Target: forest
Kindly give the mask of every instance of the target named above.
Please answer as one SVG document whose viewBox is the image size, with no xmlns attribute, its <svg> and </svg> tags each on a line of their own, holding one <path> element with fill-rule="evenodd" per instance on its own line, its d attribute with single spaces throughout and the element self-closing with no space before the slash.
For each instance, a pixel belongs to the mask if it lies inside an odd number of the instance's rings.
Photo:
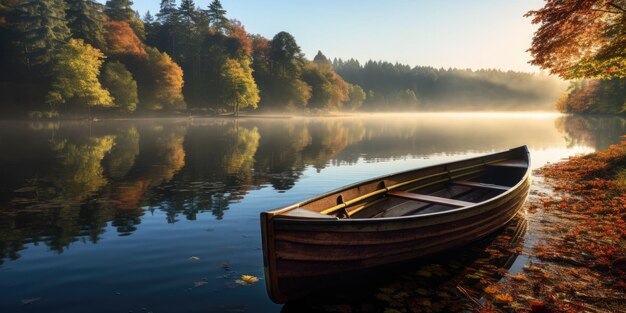
<svg viewBox="0 0 626 313">
<path fill-rule="evenodd" d="M 275 112 L 298 112 L 352 110 L 380 110 L 455 109 L 460 101 L 477 103 L 487 91 L 495 100 L 513 99 L 520 102 L 549 104 L 554 95 L 545 93 L 546 78 L 529 74 L 495 71 L 441 70 L 370 61 L 362 67 L 354 60 L 332 62 L 320 52 L 311 61 L 307 60 L 292 35 L 282 31 L 270 39 L 248 33 L 239 21 L 226 18 L 226 11 L 218 0 L 214 1 L 205 9 L 197 7 L 192 0 L 162 0 L 159 12 L 154 15 L 148 12 L 141 18 L 132 8 L 132 0 L 112 0 L 103 5 L 93 0 L 40 1 L 36 0 L 3 0 L 0 9 L 0 91 L 4 96 L 2 112 L 31 113 L 34 118 L 95 111 L 122 114 L 134 112 L 171 112 L 185 110 L 215 114 L 249 108 Z M 493 109 L 510 101 L 494 103 L 484 109 Z M 441 106 L 425 105 L 435 99 Z"/>
<path fill-rule="evenodd" d="M 92 0 L 1 0 L 0 5 L 0 92 L 3 96 L 0 111 L 4 116 L 58 117 L 98 113 L 115 115 L 202 114 L 212 115 L 254 110 L 277 113 L 324 113 L 342 111 L 534 110 L 551 110 L 565 87 L 564 82 L 552 76 L 499 70 L 441 69 L 370 60 L 361 65 L 357 60 L 330 59 L 320 51 L 312 60 L 307 59 L 293 36 L 287 32 L 280 32 L 270 39 L 247 31 L 240 21 L 230 18 L 219 0 L 214 0 L 205 8 L 198 7 L 193 0 L 161 0 L 159 12 L 141 14 L 134 10 L 130 0 L 108 0 L 105 4 Z M 559 100 L 558 105 L 562 111 L 596 112 L 619 111 L 614 104 L 624 97 L 624 79 L 619 78 L 606 81 L 576 81 Z M 585 95 L 598 93 L 605 86 L 617 86 L 616 93 L 601 104 L 595 104 L 597 97 L 580 104 Z"/>
</svg>

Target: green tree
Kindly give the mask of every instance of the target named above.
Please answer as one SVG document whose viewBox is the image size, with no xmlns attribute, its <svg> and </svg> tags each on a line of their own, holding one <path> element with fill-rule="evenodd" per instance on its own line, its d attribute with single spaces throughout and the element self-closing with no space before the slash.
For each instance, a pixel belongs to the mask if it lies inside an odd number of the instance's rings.
<svg viewBox="0 0 626 313">
<path fill-rule="evenodd" d="M 348 91 L 348 97 L 349 99 L 347 104 L 350 106 L 351 110 L 355 111 L 356 110 L 361 107 L 363 103 L 366 99 L 366 94 L 362 88 L 359 85 L 353 84 L 349 86 Z"/>
<path fill-rule="evenodd" d="M 114 99 L 115 105 L 126 112 L 133 112 L 136 110 L 138 101 L 137 84 L 132 75 L 122 63 L 116 62 L 110 62 L 104 66 L 101 78 L 102 83 L 105 88 L 109 90 Z"/>
<path fill-rule="evenodd" d="M 162 51 L 167 53 L 172 56 L 177 55 L 177 48 L 178 38 L 176 38 L 179 19 L 178 18 L 178 12 L 175 0 L 161 0 L 159 12 L 156 14 L 158 23 L 152 29 L 154 33 L 153 35 L 148 34 L 148 38 L 152 37 L 150 44 L 155 46 Z"/>
<path fill-rule="evenodd" d="M 86 104 L 89 108 L 93 106 L 112 106 L 112 99 L 110 94 L 107 90 L 103 89 L 98 79 L 103 61 L 105 57 L 103 53 L 80 39 L 71 39 L 68 43 L 60 48 L 55 59 L 55 63 L 53 67 L 53 79 L 51 89 L 47 97 L 47 102 L 53 106 L 58 104 L 65 103 L 70 100 L 77 100 L 81 104 Z"/>
<path fill-rule="evenodd" d="M 92 0 L 66 0 L 68 5 L 66 13 L 68 22 L 74 38 L 82 39 L 87 43 L 103 51 L 106 49 L 106 44 L 104 36 L 104 21 L 105 17 L 102 4 Z"/>
<path fill-rule="evenodd" d="M 331 63 L 325 55 L 320 51 L 318 51 L 318 52 L 315 57 L 314 56 L 313 62 L 319 65 L 331 65 Z"/>
<path fill-rule="evenodd" d="M 218 0 L 213 0 L 210 4 L 207 12 L 209 24 L 214 30 L 220 33 L 224 33 L 229 26 L 229 22 L 226 16 L 227 11 L 223 9 L 221 2 Z"/>
<path fill-rule="evenodd" d="M 130 22 L 132 19 L 136 18 L 134 10 L 132 9 L 133 1 L 129 0 L 108 0 L 105 5 L 105 12 L 108 17 L 114 20 Z"/>
<path fill-rule="evenodd" d="M 273 37 L 270 50 L 272 63 L 274 64 L 273 68 L 274 70 L 272 74 L 281 77 L 297 77 L 299 76 L 304 65 L 304 57 L 299 46 L 297 44 L 294 37 L 290 34 L 286 32 L 280 32 Z"/>
<path fill-rule="evenodd" d="M 31 0 L 21 2 L 14 8 L 13 23 L 18 36 L 18 40 L 16 44 L 22 55 L 22 60 L 28 69 L 33 71 L 36 76 L 50 76 L 51 64 L 57 48 L 68 40 L 71 34 L 70 30 L 67 25 L 66 15 L 65 10 L 66 6 L 64 1 L 60 0 Z"/>
<path fill-rule="evenodd" d="M 250 61 L 246 58 L 240 61 L 228 58 L 222 68 L 222 79 L 224 83 L 224 91 L 222 94 L 222 100 L 228 105 L 233 107 L 235 116 L 239 114 L 240 109 L 250 106 L 256 110 L 259 99 L 259 91 L 252 75 L 252 70 L 250 67 Z"/>
</svg>

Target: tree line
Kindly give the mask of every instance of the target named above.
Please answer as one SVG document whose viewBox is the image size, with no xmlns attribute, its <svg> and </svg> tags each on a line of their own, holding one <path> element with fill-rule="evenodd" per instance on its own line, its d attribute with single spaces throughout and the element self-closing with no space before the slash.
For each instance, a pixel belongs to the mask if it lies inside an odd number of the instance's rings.
<svg viewBox="0 0 626 313">
<path fill-rule="evenodd" d="M 108 0 L 104 5 L 93 0 L 1 0 L 0 5 L 0 87 L 4 100 L 0 110 L 7 112 L 34 111 L 34 116 L 53 116 L 70 113 L 111 112 L 117 114 L 137 112 L 202 112 L 216 114 L 257 108 L 269 112 L 324 112 L 342 110 L 427 110 L 469 108 L 496 109 L 526 109 L 552 102 L 555 81 L 539 75 L 491 70 L 476 71 L 452 69 L 447 70 L 370 61 L 361 66 L 356 60 L 331 60 L 319 51 L 312 60 L 306 59 L 295 38 L 287 32 L 280 32 L 270 39 L 257 34 L 249 34 L 239 20 L 230 19 L 219 0 L 214 0 L 205 8 L 198 7 L 193 0 L 161 0 L 159 12 L 142 15 L 134 11 L 130 0 Z"/>
</svg>

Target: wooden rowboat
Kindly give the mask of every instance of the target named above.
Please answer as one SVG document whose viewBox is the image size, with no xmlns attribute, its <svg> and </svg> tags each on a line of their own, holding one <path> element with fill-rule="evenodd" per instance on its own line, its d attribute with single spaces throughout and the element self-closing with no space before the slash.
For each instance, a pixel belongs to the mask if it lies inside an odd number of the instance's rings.
<svg viewBox="0 0 626 313">
<path fill-rule="evenodd" d="M 529 154 L 527 147 L 523 146 L 506 151 L 458 161 L 411 170 L 354 184 L 284 208 L 261 213 L 261 223 L 266 284 L 270 298 L 275 302 L 282 303 L 306 295 L 317 283 L 326 281 L 342 273 L 358 271 L 409 260 L 460 246 L 484 237 L 502 227 L 518 213 L 528 195 L 530 183 Z"/>
</svg>

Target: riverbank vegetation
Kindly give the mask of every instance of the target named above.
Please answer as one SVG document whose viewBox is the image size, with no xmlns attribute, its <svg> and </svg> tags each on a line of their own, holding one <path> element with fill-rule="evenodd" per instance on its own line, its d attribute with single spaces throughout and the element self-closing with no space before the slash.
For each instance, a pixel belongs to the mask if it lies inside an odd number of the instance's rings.
<svg viewBox="0 0 626 313">
<path fill-rule="evenodd" d="M 317 112 L 365 110 L 369 111 L 444 110 L 474 109 L 489 110 L 529 109 L 540 110 L 551 109 L 563 82 L 543 75 L 492 70 L 439 69 L 371 61 L 361 64 L 354 60 L 330 59 L 320 52 L 311 60 L 307 59 L 291 34 L 283 31 L 270 38 L 248 32 L 238 20 L 230 19 L 219 0 L 212 1 L 208 7 L 198 7 L 193 0 L 161 0 L 159 13 L 146 12 L 141 18 L 133 9 L 131 0 L 108 0 L 104 5 L 94 0 L 5 0 L 0 3 L 0 91 L 3 95 L 0 112 L 19 116 L 34 110 L 33 116 L 64 116 L 92 114 L 170 114 L 177 112 L 216 114 L 256 108 L 265 112 Z"/>
<path fill-rule="evenodd" d="M 541 214 L 541 222 L 536 234 L 538 243 L 530 251 L 531 263 L 521 272 L 508 279 L 486 287 L 485 291 L 494 298 L 497 308 L 522 310 L 536 312 L 621 311 L 626 303 L 626 188 L 626 138 L 620 144 L 611 146 L 607 149 L 596 153 L 571 158 L 564 162 L 548 165 L 536 173 L 546 178 L 547 186 L 556 191 L 556 194 L 542 193 L 530 206 L 530 214 Z M 506 301 L 497 301 L 502 295 L 506 295 Z"/>
<path fill-rule="evenodd" d="M 562 95 L 557 104 L 558 109 L 563 112 L 582 113 L 623 113 L 626 109 L 626 0 L 598 0 L 588 1 L 566 0 L 548 0 L 543 8 L 526 14 L 533 19 L 533 23 L 540 25 L 529 50 L 533 56 L 531 63 L 571 81 L 568 91 Z"/>
</svg>

